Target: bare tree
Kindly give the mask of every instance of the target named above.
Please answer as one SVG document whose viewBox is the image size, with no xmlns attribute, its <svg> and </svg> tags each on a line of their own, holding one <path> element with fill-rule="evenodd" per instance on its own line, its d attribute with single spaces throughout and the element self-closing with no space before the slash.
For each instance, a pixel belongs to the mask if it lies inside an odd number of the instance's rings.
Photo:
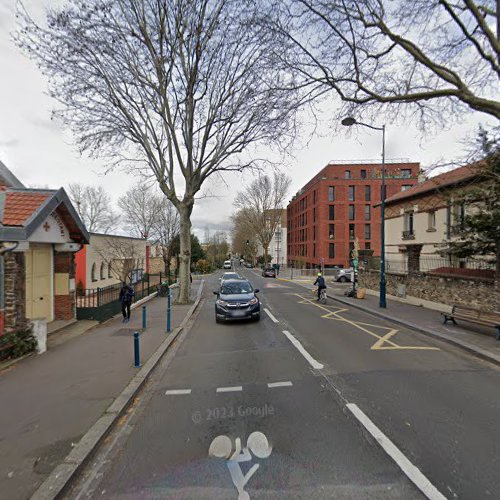
<svg viewBox="0 0 500 500">
<path fill-rule="evenodd" d="M 170 278 L 170 266 L 173 255 L 173 243 L 179 234 L 179 215 L 177 210 L 169 200 L 164 197 L 160 204 L 158 216 L 152 227 L 152 235 L 153 241 L 161 247 L 162 256 L 164 263 L 166 275 Z"/>
<path fill-rule="evenodd" d="M 267 264 L 267 257 L 269 253 L 269 246 L 277 228 L 281 223 L 283 208 L 291 182 L 291 178 L 275 170 L 272 178 L 267 175 L 261 175 L 251 183 L 249 187 L 243 191 L 239 192 L 235 200 L 234 205 L 238 210 L 238 217 L 242 219 L 251 232 L 255 234 L 264 251 L 265 265 Z"/>
<path fill-rule="evenodd" d="M 246 260 L 254 263 L 257 251 L 257 237 L 251 225 L 249 224 L 244 212 L 241 210 L 232 215 L 231 242 L 232 240 L 232 251 L 245 257 Z"/>
<path fill-rule="evenodd" d="M 500 103 L 498 99 L 500 72 L 500 3 L 496 0 L 397 0 L 270 0 L 265 22 L 275 34 L 277 41 L 275 55 L 280 64 L 288 68 L 294 79 L 293 86 L 307 90 L 308 98 L 314 98 L 333 90 L 344 103 L 338 114 L 352 113 L 352 108 L 361 105 L 375 116 L 383 105 L 391 104 L 384 109 L 393 115 L 401 112 L 407 115 L 416 114 L 422 127 L 431 122 L 444 124 L 467 111 L 474 110 L 500 119 Z"/>
<path fill-rule="evenodd" d="M 142 183 L 128 190 L 125 195 L 119 198 L 118 203 L 121 210 L 122 218 L 124 226 L 130 231 L 132 235 L 143 238 L 154 237 L 152 233 L 154 228 L 158 228 L 162 210 L 165 206 L 163 197 L 154 193 L 151 187 L 146 184 Z"/>
<path fill-rule="evenodd" d="M 109 195 L 102 186 L 88 186 L 78 183 L 73 183 L 69 185 L 69 196 L 72 202 L 89 232 L 107 233 L 113 230 L 117 226 L 119 218 L 117 214 L 113 211 L 111 204 L 111 199 Z"/>
<path fill-rule="evenodd" d="M 265 142 L 276 142 L 293 130 L 296 107 L 291 94 L 281 89 L 282 74 L 269 57 L 274 40 L 272 35 L 253 22 L 260 3 L 255 0 L 174 0 L 167 2 L 152 2 L 148 0 L 69 0 L 62 8 L 47 10 L 47 28 L 36 24 L 24 8 L 19 9 L 20 26 L 16 39 L 20 47 L 37 62 L 49 81 L 50 94 L 62 105 L 58 115 L 71 127 L 81 149 L 95 155 L 111 159 L 114 165 L 135 165 L 148 170 L 156 179 L 161 190 L 178 210 L 180 223 L 180 303 L 187 303 L 190 297 L 189 280 L 191 216 L 196 195 L 210 176 L 228 171 L 240 171 L 256 163 L 242 155 L 250 146 Z"/>
</svg>

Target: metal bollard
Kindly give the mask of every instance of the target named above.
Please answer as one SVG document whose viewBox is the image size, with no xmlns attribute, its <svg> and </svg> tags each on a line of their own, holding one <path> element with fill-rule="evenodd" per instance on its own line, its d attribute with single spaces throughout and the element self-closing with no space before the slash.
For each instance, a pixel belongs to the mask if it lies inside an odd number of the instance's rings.
<svg viewBox="0 0 500 500">
<path fill-rule="evenodd" d="M 142 326 L 143 330 L 146 329 L 147 325 L 146 311 L 146 307 L 144 304 L 142 307 Z"/>
<path fill-rule="evenodd" d="M 134 367 L 138 369 L 141 365 L 140 361 L 139 340 L 139 334 L 137 331 L 133 333 L 134 339 Z"/>
<path fill-rule="evenodd" d="M 170 333 L 171 329 L 171 290 L 169 287 L 168 294 L 167 317 L 167 333 Z"/>
</svg>

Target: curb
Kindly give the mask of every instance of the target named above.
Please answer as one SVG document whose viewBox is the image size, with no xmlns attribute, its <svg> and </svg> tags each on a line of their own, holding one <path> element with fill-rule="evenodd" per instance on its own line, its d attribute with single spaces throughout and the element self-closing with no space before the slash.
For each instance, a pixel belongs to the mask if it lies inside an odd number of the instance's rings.
<svg viewBox="0 0 500 500">
<path fill-rule="evenodd" d="M 382 319 L 387 320 L 400 325 L 417 331 L 425 335 L 448 343 L 457 347 L 459 347 L 475 355 L 480 358 L 500 366 L 500 355 L 494 354 L 463 341 L 462 340 L 447 336 L 422 327 L 414 323 L 390 316 L 381 312 L 366 308 L 360 305 L 352 303 L 346 300 L 327 294 L 328 297 L 341 303 L 362 311 Z"/>
<path fill-rule="evenodd" d="M 124 413 L 140 390 L 169 347 L 183 330 L 201 301 L 201 297 L 205 282 L 202 280 L 194 303 L 181 323 L 162 343 L 124 389 L 102 415 L 85 434 L 78 443 L 65 458 L 51 473 L 33 494 L 30 500 L 54 500 L 62 494 L 109 432 L 117 421 Z"/>
</svg>

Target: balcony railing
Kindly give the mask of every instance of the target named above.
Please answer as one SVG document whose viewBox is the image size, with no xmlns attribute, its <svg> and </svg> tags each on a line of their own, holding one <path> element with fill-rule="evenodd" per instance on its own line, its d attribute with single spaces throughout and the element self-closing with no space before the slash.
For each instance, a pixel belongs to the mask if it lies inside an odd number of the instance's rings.
<svg viewBox="0 0 500 500">
<path fill-rule="evenodd" d="M 413 230 L 406 230 L 402 232 L 402 239 L 405 240 L 411 240 L 415 239 L 415 235 Z"/>
</svg>

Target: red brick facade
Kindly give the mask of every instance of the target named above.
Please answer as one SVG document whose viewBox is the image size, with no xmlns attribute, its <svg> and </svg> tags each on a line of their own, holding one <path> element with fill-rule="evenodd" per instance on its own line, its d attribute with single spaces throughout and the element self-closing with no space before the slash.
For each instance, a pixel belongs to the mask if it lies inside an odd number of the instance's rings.
<svg viewBox="0 0 500 500">
<path fill-rule="evenodd" d="M 68 295 L 54 295 L 54 318 L 57 320 L 69 320 L 75 317 L 74 305 L 73 294 L 71 293 Z"/>
<path fill-rule="evenodd" d="M 348 268 L 355 237 L 359 240 L 359 250 L 373 250 L 375 255 L 380 255 L 381 207 L 373 207 L 381 202 L 381 164 L 329 164 L 297 193 L 287 207 L 288 264 L 297 267 L 316 267 L 322 264 L 326 267 L 343 266 Z M 386 163 L 386 199 L 417 183 L 420 168 L 418 163 Z"/>
</svg>

